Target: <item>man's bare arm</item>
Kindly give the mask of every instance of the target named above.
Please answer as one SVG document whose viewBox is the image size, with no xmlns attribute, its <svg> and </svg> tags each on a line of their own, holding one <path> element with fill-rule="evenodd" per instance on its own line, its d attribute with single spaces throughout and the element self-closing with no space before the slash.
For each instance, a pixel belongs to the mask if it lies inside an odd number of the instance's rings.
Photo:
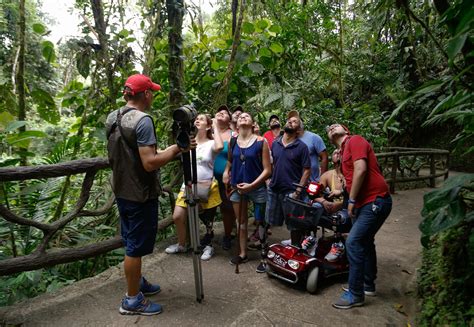
<svg viewBox="0 0 474 327">
<path fill-rule="evenodd" d="M 153 171 L 163 166 L 175 158 L 181 151 L 177 145 L 170 146 L 164 150 L 156 152 L 156 148 L 153 144 L 152 146 L 139 146 L 139 152 L 140 156 L 144 169 L 148 172 Z"/>
</svg>

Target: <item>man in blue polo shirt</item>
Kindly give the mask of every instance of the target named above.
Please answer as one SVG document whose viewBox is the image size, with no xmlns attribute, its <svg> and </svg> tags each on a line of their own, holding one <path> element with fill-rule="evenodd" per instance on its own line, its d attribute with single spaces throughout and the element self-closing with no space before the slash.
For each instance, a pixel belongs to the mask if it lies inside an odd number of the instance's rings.
<svg viewBox="0 0 474 327">
<path fill-rule="evenodd" d="M 311 172 L 311 165 L 308 147 L 298 138 L 297 134 L 300 122 L 298 117 L 290 117 L 285 125 L 283 136 L 275 139 L 272 146 L 273 172 L 267 195 L 266 220 L 269 225 L 274 226 L 282 226 L 285 219 L 283 209 L 283 201 L 286 195 L 293 193 L 293 196 L 298 197 L 302 190 L 292 184 L 297 183 L 302 185 L 306 184 Z M 295 230 L 291 230 L 292 244 L 299 245 L 301 233 Z"/>
<path fill-rule="evenodd" d="M 309 131 L 304 130 L 304 125 L 298 112 L 293 110 L 287 114 L 287 119 L 294 117 L 298 120 L 299 124 L 297 134 L 300 140 L 304 142 L 308 146 L 310 159 L 311 163 L 311 170 L 310 181 L 319 181 L 320 176 L 327 171 L 328 167 L 328 156 L 325 144 L 323 140 L 319 135 Z"/>
</svg>

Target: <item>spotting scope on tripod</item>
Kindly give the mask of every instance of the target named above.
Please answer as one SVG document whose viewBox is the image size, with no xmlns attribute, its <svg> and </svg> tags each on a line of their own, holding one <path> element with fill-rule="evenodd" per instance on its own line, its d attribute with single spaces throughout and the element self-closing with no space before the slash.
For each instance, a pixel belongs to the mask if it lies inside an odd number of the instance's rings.
<svg viewBox="0 0 474 327">
<path fill-rule="evenodd" d="M 197 196 L 197 176 L 196 149 L 192 149 L 191 151 L 183 152 L 181 157 L 185 190 L 185 199 L 187 206 L 189 233 L 191 242 L 196 292 L 196 301 L 201 302 L 204 297 L 203 288 L 202 274 L 199 243 L 200 238 L 199 233 L 199 220 L 198 205 L 199 199 Z M 197 116 L 197 112 L 193 105 L 185 105 L 173 111 L 173 127 L 176 137 L 176 143 L 181 149 L 189 148 L 191 135 L 195 135 L 195 130 L 194 121 Z"/>
</svg>

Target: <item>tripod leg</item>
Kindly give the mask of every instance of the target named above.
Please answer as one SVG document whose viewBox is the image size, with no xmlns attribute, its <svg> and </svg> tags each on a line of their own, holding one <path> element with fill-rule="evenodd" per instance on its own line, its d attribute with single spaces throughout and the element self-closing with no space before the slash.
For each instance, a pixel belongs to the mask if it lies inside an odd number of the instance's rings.
<svg viewBox="0 0 474 327">
<path fill-rule="evenodd" d="M 184 182 L 186 186 L 186 199 L 188 211 L 188 224 L 193 254 L 193 264 L 195 281 L 196 295 L 196 301 L 201 302 L 204 296 L 203 291 L 202 273 L 201 266 L 199 244 L 199 232 L 198 211 L 196 199 L 197 188 L 196 149 L 191 150 L 191 155 L 188 153 L 183 153 L 182 158 L 184 178 Z"/>
<path fill-rule="evenodd" d="M 193 262 L 195 282 L 196 294 L 196 301 L 201 302 L 203 297 L 202 274 L 200 256 L 201 252 L 199 246 L 199 232 L 198 213 L 197 206 L 193 205 L 188 205 L 189 228 L 189 232 L 191 241 L 192 249 Z"/>
</svg>

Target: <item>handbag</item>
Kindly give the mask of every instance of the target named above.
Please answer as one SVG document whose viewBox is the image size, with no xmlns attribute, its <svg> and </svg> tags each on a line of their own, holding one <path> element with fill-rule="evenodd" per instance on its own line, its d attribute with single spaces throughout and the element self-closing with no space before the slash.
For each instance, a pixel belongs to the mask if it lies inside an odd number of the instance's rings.
<svg viewBox="0 0 474 327">
<path fill-rule="evenodd" d="M 208 201 L 210 194 L 212 183 L 214 181 L 210 180 L 204 180 L 202 181 L 198 181 L 197 184 L 197 196 L 201 201 L 206 202 Z"/>
</svg>

